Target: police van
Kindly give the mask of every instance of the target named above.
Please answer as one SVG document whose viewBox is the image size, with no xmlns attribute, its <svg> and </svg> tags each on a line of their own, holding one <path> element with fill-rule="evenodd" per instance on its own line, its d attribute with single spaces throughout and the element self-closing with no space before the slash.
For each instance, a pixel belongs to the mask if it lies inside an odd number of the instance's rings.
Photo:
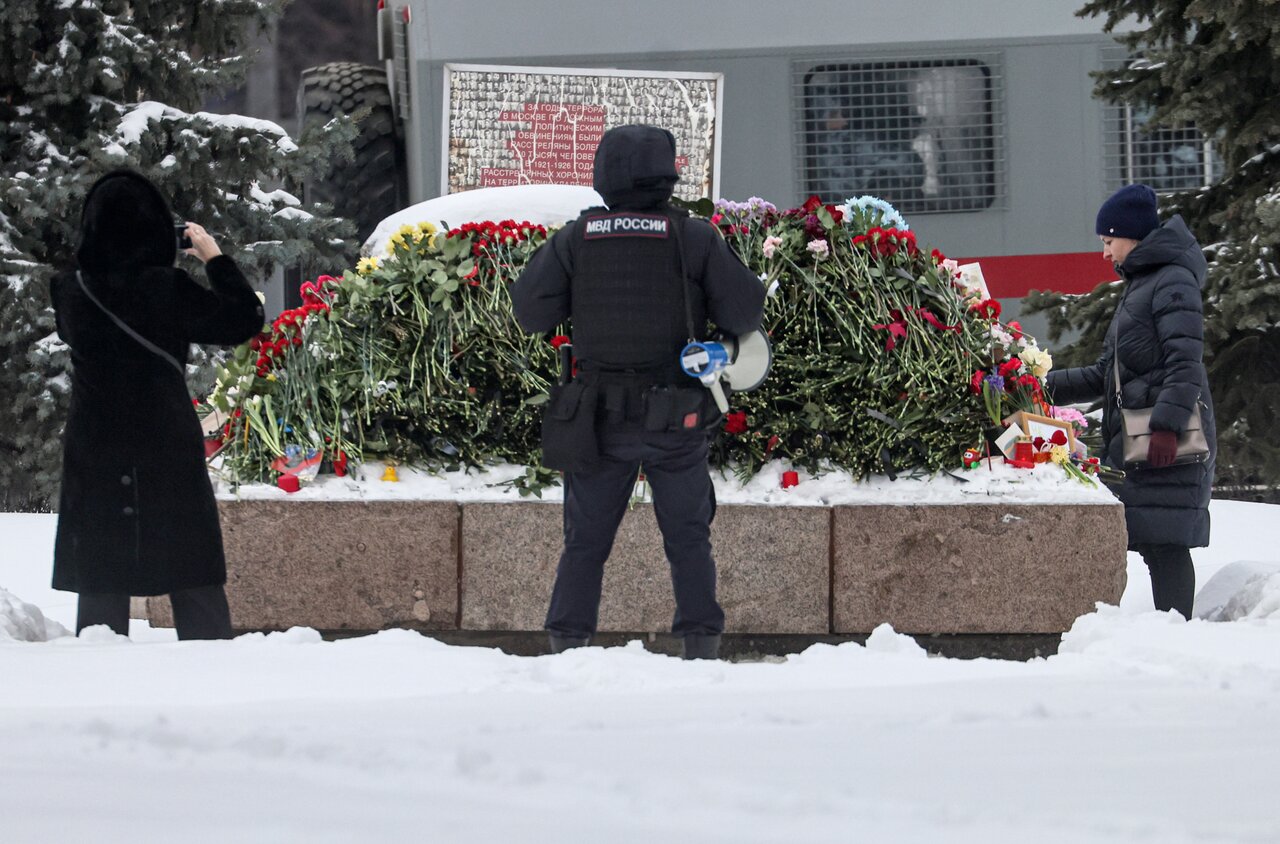
<svg viewBox="0 0 1280 844">
<path fill-rule="evenodd" d="M 718 74 L 722 81 L 715 193 L 739 201 L 756 195 L 788 208 L 816 193 L 828 202 L 871 193 L 894 204 L 922 239 L 952 257 L 981 261 L 989 289 L 1016 315 L 1018 300 L 1033 288 L 1082 293 L 1115 276 L 1093 232 L 1093 217 L 1103 198 L 1123 184 L 1141 180 L 1164 192 L 1195 187 L 1216 178 L 1214 156 L 1194 128 L 1146 131 L 1142 112 L 1096 100 L 1090 73 L 1129 60 L 1101 19 L 1076 17 L 1077 4 L 1053 0 L 904 0 L 877 4 L 814 0 L 800 5 L 748 0 L 639 0 L 635 2 L 490 0 L 480 4 L 438 0 L 382 1 L 378 15 L 380 68 L 336 63 L 306 70 L 299 96 L 304 122 L 362 106 L 370 108 L 356 162 L 316 189 L 369 231 L 379 219 L 409 204 L 435 197 L 444 189 L 443 117 L 446 68 L 456 64 L 569 68 L 605 68 Z"/>
</svg>

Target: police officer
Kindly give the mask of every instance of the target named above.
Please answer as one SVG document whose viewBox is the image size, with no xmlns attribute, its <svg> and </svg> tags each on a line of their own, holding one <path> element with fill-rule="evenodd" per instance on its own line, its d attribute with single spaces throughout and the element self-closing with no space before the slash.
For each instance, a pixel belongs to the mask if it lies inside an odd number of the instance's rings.
<svg viewBox="0 0 1280 844">
<path fill-rule="evenodd" d="M 716 502 L 708 468 L 708 429 L 720 419 L 708 391 L 680 370 L 679 353 L 689 339 L 705 339 L 708 320 L 731 335 L 743 334 L 760 328 L 765 289 L 711 225 L 675 210 L 668 204 L 677 178 L 674 135 L 651 125 L 626 125 L 605 132 L 594 157 L 593 186 L 609 206 L 586 209 L 537 251 L 511 290 L 516 319 L 527 332 L 548 332 L 569 320 L 578 371 L 573 380 L 588 387 L 579 413 L 588 413 L 588 438 L 593 427 L 596 440 L 580 446 L 596 455 L 589 464 L 564 473 L 564 544 L 546 622 L 553 652 L 585 645 L 596 631 L 603 570 L 641 466 L 652 489 L 655 513 L 671 570 L 676 603 L 672 632 L 683 639 L 684 658 L 717 658 L 725 616 L 716 599 L 716 576 L 709 535 Z"/>
</svg>

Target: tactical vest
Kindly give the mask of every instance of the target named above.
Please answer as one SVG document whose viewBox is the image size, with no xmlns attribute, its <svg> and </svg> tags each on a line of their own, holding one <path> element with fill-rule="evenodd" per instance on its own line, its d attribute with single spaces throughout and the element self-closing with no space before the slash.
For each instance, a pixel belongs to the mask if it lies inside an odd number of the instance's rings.
<svg viewBox="0 0 1280 844">
<path fill-rule="evenodd" d="M 691 380 L 679 370 L 678 355 L 689 338 L 679 251 L 681 243 L 672 227 L 683 224 L 684 216 L 648 212 L 612 212 L 599 207 L 582 212 L 572 241 L 574 271 L 571 283 L 571 319 L 575 355 L 587 370 L 649 373 L 655 383 L 682 384 Z M 690 282 L 690 303 L 696 332 L 703 332 L 706 319 L 705 300 L 698 286 Z"/>
</svg>

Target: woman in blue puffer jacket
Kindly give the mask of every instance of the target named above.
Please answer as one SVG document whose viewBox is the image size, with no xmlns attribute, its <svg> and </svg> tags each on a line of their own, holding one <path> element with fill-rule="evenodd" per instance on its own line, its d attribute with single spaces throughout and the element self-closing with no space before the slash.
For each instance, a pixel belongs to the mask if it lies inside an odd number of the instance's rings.
<svg viewBox="0 0 1280 844">
<path fill-rule="evenodd" d="M 1105 201 L 1097 215 L 1097 232 L 1103 243 L 1103 256 L 1114 263 L 1125 285 L 1099 360 L 1091 365 L 1050 373 L 1047 388 L 1059 405 L 1105 398 L 1102 427 L 1105 463 L 1123 468 L 1123 431 L 1116 399 L 1115 372 L 1118 363 L 1121 396 L 1125 408 L 1152 408 L 1148 468 L 1128 469 L 1124 483 L 1117 491 L 1126 508 L 1129 548 L 1140 552 L 1150 571 L 1156 609 L 1174 609 L 1190 619 L 1195 591 L 1195 575 L 1189 548 L 1208 546 L 1210 533 L 1209 505 L 1216 447 L 1213 408 L 1203 358 L 1202 291 L 1207 265 L 1201 248 L 1179 215 L 1159 224 L 1155 191 L 1145 185 L 1127 185 Z M 1177 441 L 1198 403 L 1210 452 L 1207 461 L 1173 465 Z"/>
</svg>

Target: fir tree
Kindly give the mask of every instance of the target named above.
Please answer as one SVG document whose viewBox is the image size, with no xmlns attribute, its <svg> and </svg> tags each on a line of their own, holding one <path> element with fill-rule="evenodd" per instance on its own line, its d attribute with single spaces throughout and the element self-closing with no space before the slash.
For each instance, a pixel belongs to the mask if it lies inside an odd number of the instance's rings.
<svg viewBox="0 0 1280 844">
<path fill-rule="evenodd" d="M 1280 278 L 1276 250 L 1280 237 L 1280 90 L 1280 5 L 1239 0 L 1093 0 L 1077 13 L 1082 16 L 1105 16 L 1107 32 L 1136 20 L 1136 27 L 1118 37 L 1136 59 L 1118 70 L 1097 72 L 1095 94 L 1106 101 L 1153 108 L 1149 126 L 1175 127 L 1191 122 L 1212 141 L 1223 166 L 1223 177 L 1212 186 L 1163 198 L 1163 214 L 1181 213 L 1205 249 L 1210 263 L 1205 293 L 1205 353 L 1219 428 L 1218 482 L 1280 484 L 1280 441 L 1270 431 L 1280 413 Z M 1052 340 L 1066 331 L 1083 331 L 1080 340 L 1059 359 L 1068 364 L 1095 360 L 1119 293 L 1113 285 L 1080 297 L 1035 293 L 1028 301 L 1029 310 L 1047 313 Z"/>
<path fill-rule="evenodd" d="M 294 195 L 271 186 L 296 183 L 326 168 L 332 156 L 349 156 L 353 129 L 343 121 L 316 128 L 295 143 L 280 127 L 262 120 L 197 112 L 201 102 L 240 83 L 249 60 L 244 50 L 254 30 L 279 13 L 283 0 L 25 0 L 0 0 L 0 508 L 44 507 L 53 502 L 60 468 L 60 434 L 68 396 L 67 349 L 56 337 L 47 284 L 54 271 L 72 263 L 78 228 L 78 213 L 88 187 L 105 172 L 118 167 L 133 167 L 159 184 L 178 216 L 199 222 L 217 234 L 224 249 L 259 283 L 279 266 L 340 269 L 352 230 L 347 222 L 325 216 L 321 207 L 304 209 Z"/>
</svg>

